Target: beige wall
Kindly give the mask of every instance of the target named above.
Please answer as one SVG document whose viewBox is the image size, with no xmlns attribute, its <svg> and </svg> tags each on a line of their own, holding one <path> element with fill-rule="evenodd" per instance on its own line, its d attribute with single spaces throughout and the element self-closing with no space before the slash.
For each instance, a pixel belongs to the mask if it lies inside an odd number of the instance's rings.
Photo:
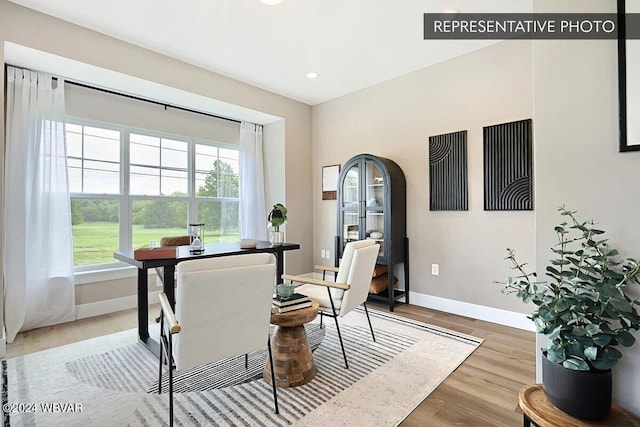
<svg viewBox="0 0 640 427">
<path fill-rule="evenodd" d="M 65 84 L 65 114 L 69 116 L 101 122 L 118 124 L 176 135 L 237 145 L 239 141 L 240 123 L 189 112 L 175 108 L 165 108 L 161 105 L 70 84 Z"/>
<path fill-rule="evenodd" d="M 75 290 L 76 306 L 105 301 L 116 298 L 120 298 L 126 296 L 136 295 L 136 286 L 135 279 L 128 278 L 126 279 L 118 279 L 95 283 L 82 284 L 76 285 Z M 162 289 L 155 287 L 156 281 L 154 277 L 149 277 L 149 291 L 158 291 Z"/>
<path fill-rule="evenodd" d="M 5 0 L 0 0 L 0 61 L 4 63 L 4 51 L 2 47 L 6 41 L 121 73 L 284 118 L 281 124 L 268 125 L 285 139 L 270 136 L 265 138 L 265 150 L 269 150 L 271 156 L 280 156 L 283 160 L 274 169 L 266 165 L 267 181 L 271 183 L 270 196 L 285 203 L 291 212 L 286 228 L 287 240 L 300 243 L 302 250 L 289 252 L 286 258 L 287 271 L 295 274 L 307 271 L 312 267 L 311 247 L 312 243 L 311 229 L 313 218 L 309 188 L 311 188 L 311 108 L 307 105 L 135 46 L 98 33 L 16 5 Z M 135 279 L 124 281 L 103 282 L 79 286 L 76 292 L 79 303 L 86 303 L 135 294 Z M 5 102 L 3 92 L 0 96 L 0 110 Z M 0 134 L 4 135 L 4 122 L 0 120 Z M 2 78 L 4 82 L 4 71 L 0 71 Z"/>
<path fill-rule="evenodd" d="M 534 262 L 534 212 L 484 212 L 483 205 L 482 127 L 532 117 L 532 86 L 531 41 L 501 43 L 314 107 L 313 112 L 313 203 L 315 212 L 313 257 L 319 263 L 320 249 L 332 249 L 336 230 L 336 201 L 321 201 L 321 169 L 322 165 L 343 164 L 351 157 L 360 153 L 368 153 L 392 159 L 403 169 L 407 183 L 407 229 L 410 242 L 410 279 L 412 292 L 475 304 L 514 311 L 523 311 L 524 307 L 518 300 L 500 295 L 500 286 L 491 282 L 506 277 L 508 271 L 503 259 L 507 247 L 518 248 L 524 259 Z M 428 169 L 428 136 L 468 129 L 469 210 L 464 212 L 429 212 Z M 431 276 L 431 263 L 439 264 L 440 276 Z"/>
<path fill-rule="evenodd" d="M 536 190 L 537 207 L 536 211 L 537 271 L 543 271 L 552 255 L 549 249 L 555 242 L 553 228 L 558 222 L 557 207 L 564 204 L 589 219 L 594 218 L 623 255 L 635 258 L 640 257 L 640 229 L 637 225 L 640 202 L 637 196 L 640 192 L 640 152 L 618 153 L 617 45 L 615 41 L 592 41 L 534 41 L 534 102 Z M 624 355 L 622 360 L 614 369 L 614 401 L 639 416 L 640 414 L 640 347 L 637 343 L 630 349 L 621 349 Z M 615 12 L 615 1 L 603 2 L 599 0 L 535 0 L 533 12 Z M 640 287 L 636 286 L 635 295 L 640 296 Z"/>
</svg>

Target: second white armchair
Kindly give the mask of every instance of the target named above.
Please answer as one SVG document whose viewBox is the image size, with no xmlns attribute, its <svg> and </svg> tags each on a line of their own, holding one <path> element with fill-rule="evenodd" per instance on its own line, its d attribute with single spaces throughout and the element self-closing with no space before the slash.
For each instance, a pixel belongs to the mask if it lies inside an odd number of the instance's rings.
<svg viewBox="0 0 640 427">
<path fill-rule="evenodd" d="M 338 317 L 342 317 L 360 305 L 364 306 L 372 337 L 375 342 L 375 337 L 366 305 L 369 287 L 378 255 L 380 246 L 372 239 L 350 242 L 345 246 L 342 259 L 339 268 L 323 266 L 316 266 L 316 269 L 335 272 L 335 282 L 303 276 L 282 275 L 282 279 L 303 284 L 296 288 L 296 292 L 306 295 L 319 303 L 319 310 L 322 324 L 322 316 L 328 316 L 334 318 L 339 339 L 345 363 L 345 368 L 348 368 L 347 358 L 338 323 Z"/>
</svg>

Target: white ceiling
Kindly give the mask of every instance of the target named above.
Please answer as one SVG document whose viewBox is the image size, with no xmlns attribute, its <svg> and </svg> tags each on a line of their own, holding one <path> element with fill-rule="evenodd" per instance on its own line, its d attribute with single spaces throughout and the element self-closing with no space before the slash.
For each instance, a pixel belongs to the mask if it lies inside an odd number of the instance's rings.
<svg viewBox="0 0 640 427">
<path fill-rule="evenodd" d="M 385 81 L 488 45 L 496 41 L 423 41 L 423 13 L 439 13 L 454 8 L 465 13 L 531 12 L 531 0 L 284 0 L 280 5 L 268 6 L 253 0 L 10 0 L 16 3 L 131 43 L 303 102 L 314 105 Z M 304 75 L 311 70 L 320 74 L 317 79 L 309 79 Z"/>
</svg>

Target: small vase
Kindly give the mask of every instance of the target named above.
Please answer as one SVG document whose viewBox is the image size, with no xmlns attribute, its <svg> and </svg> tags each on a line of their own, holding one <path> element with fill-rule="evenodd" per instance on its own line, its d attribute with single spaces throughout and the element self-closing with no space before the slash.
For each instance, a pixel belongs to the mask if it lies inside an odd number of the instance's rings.
<svg viewBox="0 0 640 427">
<path fill-rule="evenodd" d="M 612 375 L 611 370 L 603 371 L 580 371 L 568 369 L 561 365 L 550 361 L 543 355 L 542 359 L 543 389 L 550 402 L 560 410 L 572 416 L 587 420 L 601 420 L 607 417 L 611 409 L 612 391 Z"/>
<path fill-rule="evenodd" d="M 271 231 L 270 234 L 270 241 L 272 245 L 282 245 L 284 242 L 284 232 L 280 231 Z"/>
</svg>

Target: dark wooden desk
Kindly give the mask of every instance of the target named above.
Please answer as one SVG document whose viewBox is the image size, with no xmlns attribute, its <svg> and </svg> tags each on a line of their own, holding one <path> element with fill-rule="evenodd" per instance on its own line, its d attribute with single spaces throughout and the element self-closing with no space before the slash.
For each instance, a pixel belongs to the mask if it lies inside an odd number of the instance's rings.
<svg viewBox="0 0 640 427">
<path fill-rule="evenodd" d="M 266 241 L 258 241 L 256 248 L 246 249 L 241 249 L 239 242 L 215 244 L 205 244 L 205 251 L 200 254 L 193 254 L 189 252 L 189 246 L 181 246 L 177 248 L 177 258 L 164 259 L 135 260 L 133 251 L 119 251 L 114 253 L 115 258 L 138 268 L 137 289 L 138 323 L 138 332 L 140 341 L 144 343 L 154 355 L 159 356 L 159 342 L 149 336 L 148 313 L 148 268 L 162 267 L 164 271 L 164 285 L 163 290 L 173 308 L 175 304 L 174 277 L 176 265 L 180 262 L 187 260 L 256 253 L 272 253 L 276 255 L 277 268 L 276 283 L 282 283 L 281 277 L 284 271 L 284 251 L 300 249 L 300 245 L 293 243 L 285 243 L 281 245 L 274 245 Z"/>
<path fill-rule="evenodd" d="M 542 384 L 530 384 L 522 388 L 519 393 L 519 405 L 523 412 L 523 426 L 528 427 L 533 424 L 539 427 L 579 427 L 602 426 L 629 427 L 640 427 L 640 421 L 631 414 L 614 404 L 609 415 L 605 420 L 597 421 L 592 421 L 582 420 L 571 416 L 557 409 L 547 398 L 543 389 Z"/>
</svg>

